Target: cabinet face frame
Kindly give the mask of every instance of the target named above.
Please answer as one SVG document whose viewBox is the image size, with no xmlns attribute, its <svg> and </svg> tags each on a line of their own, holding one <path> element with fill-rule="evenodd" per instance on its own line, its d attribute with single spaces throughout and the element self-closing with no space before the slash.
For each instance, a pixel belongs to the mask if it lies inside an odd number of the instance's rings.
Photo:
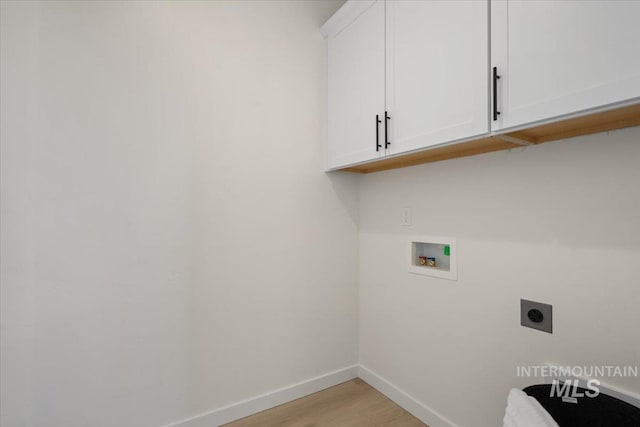
<svg viewBox="0 0 640 427">
<path fill-rule="evenodd" d="M 429 1 L 396 0 L 386 2 L 386 97 L 386 108 L 390 115 L 390 136 L 391 144 L 388 154 L 392 155 L 458 141 L 473 139 L 489 134 L 489 0 Z"/>
<path fill-rule="evenodd" d="M 640 101 L 640 58 L 633 53 L 640 44 L 640 3 L 627 2 L 621 10 L 622 2 L 532 2 L 508 0 L 491 0 L 491 67 L 496 67 L 500 78 L 497 82 L 497 107 L 500 114 L 495 121 L 491 119 L 491 131 L 498 132 L 556 121 L 578 115 L 585 115 L 606 109 L 612 109 Z M 575 34 L 586 36 L 584 42 L 575 42 L 581 37 L 561 37 L 563 33 L 575 27 Z M 611 70 L 611 63 L 621 58 L 627 68 Z M 623 30 L 610 31 L 612 25 L 623 25 Z M 549 19 L 542 19 L 538 14 L 549 13 Z M 572 12 L 572 8 L 581 11 L 582 15 Z M 589 55 L 596 55 L 592 62 Z"/>
<path fill-rule="evenodd" d="M 328 127 L 327 166 L 329 170 L 352 164 L 378 159 L 384 157 L 384 0 L 349 3 L 342 7 L 350 6 L 347 11 L 342 10 L 323 27 L 332 27 L 328 30 Z M 376 114 L 380 117 L 381 123 L 377 126 L 378 140 L 383 148 L 376 151 Z"/>
</svg>

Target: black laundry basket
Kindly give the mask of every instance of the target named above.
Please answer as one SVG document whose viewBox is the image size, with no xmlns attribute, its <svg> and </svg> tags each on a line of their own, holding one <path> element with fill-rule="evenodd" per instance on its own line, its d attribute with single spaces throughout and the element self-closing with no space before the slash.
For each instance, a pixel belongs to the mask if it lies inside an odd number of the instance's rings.
<svg viewBox="0 0 640 427">
<path fill-rule="evenodd" d="M 528 386 L 523 390 L 526 394 L 536 399 L 546 411 L 550 414 L 560 427 L 640 427 L 640 408 L 618 399 L 601 393 L 595 397 L 586 397 L 578 398 L 578 403 L 567 403 L 562 401 L 561 397 L 551 397 L 551 384 L 546 384 Z M 576 390 L 583 393 L 590 391 L 579 387 Z"/>
</svg>

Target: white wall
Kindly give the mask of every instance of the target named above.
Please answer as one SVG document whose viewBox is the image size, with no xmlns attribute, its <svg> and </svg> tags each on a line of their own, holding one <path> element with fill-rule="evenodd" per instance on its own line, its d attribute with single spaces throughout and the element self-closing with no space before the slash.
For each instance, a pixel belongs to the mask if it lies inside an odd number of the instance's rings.
<svg viewBox="0 0 640 427">
<path fill-rule="evenodd" d="M 2 259 L 2 426 L 160 426 L 356 363 L 357 359 L 357 182 L 353 176 L 323 174 L 326 109 L 325 45 L 318 29 L 341 2 L 119 2 L 15 3 L 2 1 L 1 25 Z"/>
<path fill-rule="evenodd" d="M 534 379 L 516 377 L 516 366 L 551 363 L 564 365 L 637 365 L 640 358 L 640 340 L 637 327 L 640 323 L 640 225 L 640 127 L 537 146 L 417 166 L 364 176 L 360 183 L 360 363 L 460 426 L 500 426 L 508 389 L 538 382 Z M 405 254 L 408 234 L 456 236 L 459 250 L 457 283 L 407 273 Z M 519 302 L 520 297 L 553 304 L 554 330 L 552 335 L 519 326 Z M 640 377 L 606 379 L 608 383 L 639 394 Z M 413 226 L 400 226 L 402 207 L 413 207 Z"/>
</svg>

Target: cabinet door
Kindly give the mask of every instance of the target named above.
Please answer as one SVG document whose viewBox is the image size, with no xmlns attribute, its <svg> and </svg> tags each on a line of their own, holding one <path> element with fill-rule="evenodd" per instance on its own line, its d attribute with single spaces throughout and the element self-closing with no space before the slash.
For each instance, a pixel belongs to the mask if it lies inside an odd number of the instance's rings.
<svg viewBox="0 0 640 427">
<path fill-rule="evenodd" d="M 383 131 L 384 121 L 376 127 L 376 115 L 384 119 L 384 1 L 373 1 L 368 8 L 335 34 L 328 37 L 328 84 L 329 88 L 328 159 L 329 169 L 378 158 L 384 154 Z M 378 126 L 381 149 L 376 148 L 376 128 Z"/>
<path fill-rule="evenodd" d="M 489 130 L 489 11 L 488 0 L 454 1 L 411 1 L 397 0 L 387 2 L 386 97 L 387 109 L 391 117 L 390 126 L 391 154 L 399 153 L 486 134 Z"/>
<path fill-rule="evenodd" d="M 492 2 L 492 65 L 496 67 L 500 77 L 497 81 L 497 106 L 500 114 L 492 124 L 493 129 L 507 128 L 550 119 L 630 100 L 640 95 L 640 1 L 553 1 L 497 0 Z"/>
</svg>

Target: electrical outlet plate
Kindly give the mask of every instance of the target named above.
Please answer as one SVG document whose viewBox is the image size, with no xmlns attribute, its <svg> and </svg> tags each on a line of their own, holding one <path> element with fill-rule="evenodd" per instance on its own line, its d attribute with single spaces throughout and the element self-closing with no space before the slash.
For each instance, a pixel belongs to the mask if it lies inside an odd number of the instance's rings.
<svg viewBox="0 0 640 427">
<path fill-rule="evenodd" d="M 411 207 L 406 207 L 404 208 L 403 208 L 401 220 L 401 225 L 406 226 L 410 226 L 412 223 Z"/>
<path fill-rule="evenodd" d="M 550 333 L 552 333 L 552 305 L 528 300 L 521 299 L 521 326 L 528 327 Z"/>
</svg>

